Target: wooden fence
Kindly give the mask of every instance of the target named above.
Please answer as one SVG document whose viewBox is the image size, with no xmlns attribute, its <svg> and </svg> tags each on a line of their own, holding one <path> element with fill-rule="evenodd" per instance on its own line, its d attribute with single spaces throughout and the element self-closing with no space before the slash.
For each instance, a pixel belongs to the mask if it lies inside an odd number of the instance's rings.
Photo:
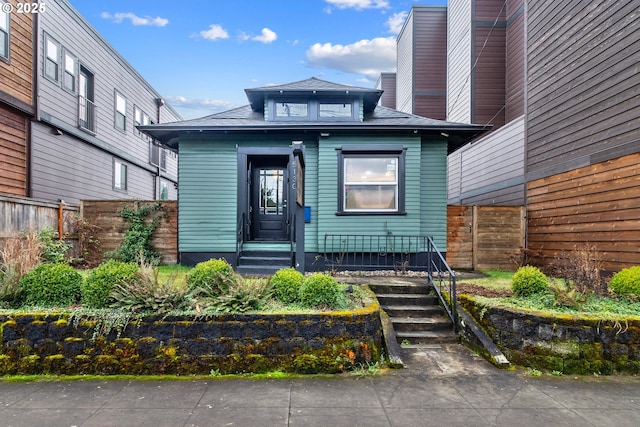
<svg viewBox="0 0 640 427">
<path fill-rule="evenodd" d="M 104 253 L 115 250 L 123 240 L 127 225 L 120 214 L 124 206 L 134 208 L 142 204 L 152 204 L 158 202 L 150 201 L 111 200 L 109 201 L 82 201 L 80 208 L 83 219 L 97 229 L 93 233 L 93 237 L 99 241 L 97 248 L 88 247 L 87 261 L 91 264 L 99 263 L 103 257 Z M 177 201 L 162 201 L 161 210 L 154 213 L 154 215 L 161 215 L 162 219 L 153 234 L 152 242 L 155 250 L 162 254 L 162 264 L 173 264 L 177 263 L 178 248 L 177 243 Z"/>
<path fill-rule="evenodd" d="M 447 212 L 447 262 L 452 268 L 462 270 L 483 270 L 494 269 L 513 270 L 519 266 L 525 242 L 525 208 L 520 206 L 465 206 L 449 205 Z"/>
<path fill-rule="evenodd" d="M 37 232 L 49 227 L 61 235 L 71 244 L 73 248 L 77 248 L 77 236 L 72 228 L 73 221 L 69 220 L 70 216 L 79 212 L 79 206 L 16 196 L 0 195 L 0 248 L 5 238 L 18 235 L 22 232 Z"/>
</svg>

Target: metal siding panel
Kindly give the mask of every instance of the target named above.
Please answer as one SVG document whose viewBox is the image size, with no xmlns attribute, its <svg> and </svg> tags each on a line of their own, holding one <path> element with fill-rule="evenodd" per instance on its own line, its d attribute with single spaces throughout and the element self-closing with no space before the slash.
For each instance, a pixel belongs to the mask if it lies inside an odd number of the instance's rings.
<svg viewBox="0 0 640 427">
<path fill-rule="evenodd" d="M 450 0 L 448 4 L 447 57 L 447 120 L 466 123 L 471 123 L 471 88 L 470 84 L 471 62 L 471 0 Z"/>
<path fill-rule="evenodd" d="M 396 83 L 396 108 L 401 111 L 410 113 L 412 109 L 413 73 L 414 49 L 413 33 L 414 29 L 413 22 L 414 18 L 413 13 L 410 13 L 405 24 L 403 32 L 399 36 L 397 42 L 397 60 Z"/>
</svg>

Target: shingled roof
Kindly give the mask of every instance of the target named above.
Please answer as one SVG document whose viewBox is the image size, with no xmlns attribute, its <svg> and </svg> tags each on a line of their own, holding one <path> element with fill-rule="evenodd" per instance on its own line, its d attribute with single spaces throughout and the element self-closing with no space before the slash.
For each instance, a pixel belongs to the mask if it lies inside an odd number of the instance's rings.
<svg viewBox="0 0 640 427">
<path fill-rule="evenodd" d="M 180 136 L 191 134 L 301 131 L 306 132 L 328 132 L 332 131 L 357 132 L 375 131 L 380 132 L 405 132 L 442 135 L 448 139 L 451 151 L 487 130 L 492 126 L 457 123 L 427 118 L 376 105 L 383 91 L 333 83 L 314 78 L 288 84 L 244 90 L 251 104 L 200 118 L 175 122 L 142 126 L 138 126 L 139 130 L 149 135 L 171 149 L 176 150 Z M 267 121 L 264 117 L 264 102 L 266 95 L 280 93 L 292 96 L 315 94 L 332 95 L 357 94 L 362 96 L 369 108 L 365 108 L 363 121 L 299 120 L 292 121 L 282 120 Z"/>
</svg>

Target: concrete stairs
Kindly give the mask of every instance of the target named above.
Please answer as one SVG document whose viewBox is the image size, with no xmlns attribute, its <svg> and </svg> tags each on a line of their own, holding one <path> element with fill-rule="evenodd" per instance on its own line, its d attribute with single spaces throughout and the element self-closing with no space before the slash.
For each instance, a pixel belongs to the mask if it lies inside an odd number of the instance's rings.
<svg viewBox="0 0 640 427">
<path fill-rule="evenodd" d="M 455 343 L 461 342 L 458 335 L 453 332 L 453 324 L 440 304 L 439 300 L 433 289 L 427 284 L 425 279 L 424 283 L 419 284 L 394 280 L 379 284 L 369 285 L 376 294 L 381 307 L 390 317 L 398 343 L 404 347 L 436 344 Z"/>
<path fill-rule="evenodd" d="M 290 251 L 266 250 L 248 250 L 242 252 L 238 261 L 237 271 L 239 274 L 253 276 L 270 276 L 278 270 L 284 268 L 292 267 L 292 261 Z"/>
</svg>

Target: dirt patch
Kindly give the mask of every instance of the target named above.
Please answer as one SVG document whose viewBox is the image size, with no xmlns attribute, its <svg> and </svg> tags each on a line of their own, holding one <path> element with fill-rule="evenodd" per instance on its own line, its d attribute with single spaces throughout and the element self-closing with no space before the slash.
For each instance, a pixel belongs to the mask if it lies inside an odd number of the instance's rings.
<svg viewBox="0 0 640 427">
<path fill-rule="evenodd" d="M 463 294 L 467 294 L 486 297 L 489 298 L 495 298 L 512 297 L 513 293 L 509 290 L 498 290 L 486 288 L 481 286 L 469 283 L 456 283 L 456 292 L 458 295 Z"/>
</svg>

